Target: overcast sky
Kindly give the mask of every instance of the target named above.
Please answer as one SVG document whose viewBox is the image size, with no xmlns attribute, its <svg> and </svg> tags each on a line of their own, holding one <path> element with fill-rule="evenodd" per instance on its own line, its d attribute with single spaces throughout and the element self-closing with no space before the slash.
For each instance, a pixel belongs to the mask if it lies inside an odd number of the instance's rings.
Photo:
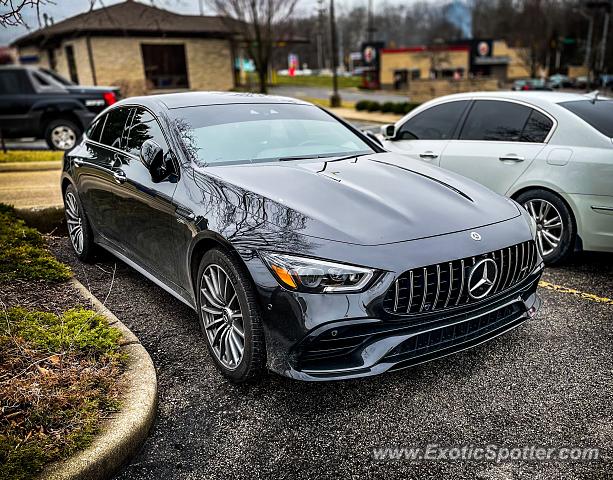
<svg viewBox="0 0 613 480">
<path fill-rule="evenodd" d="M 88 10 L 92 0 L 52 0 L 40 9 L 51 16 L 55 22 Z M 152 0 L 138 0 L 148 4 L 153 4 L 160 7 L 187 14 L 198 14 L 200 10 L 200 0 Z M 6 45 L 17 38 L 29 32 L 27 27 L 0 27 L 0 45 Z M 22 14 L 31 31 L 39 27 L 35 8 L 26 8 Z M 302 14 L 307 14 L 316 10 L 317 0 L 298 0 L 297 13 Z M 366 6 L 369 0 L 336 0 L 339 8 L 350 8 L 356 6 Z M 123 0 L 96 0 L 96 9 L 102 4 L 107 6 Z M 213 13 L 206 8 L 207 0 L 202 0 L 206 13 Z M 385 0 L 374 0 L 375 4 L 385 3 Z M 0 11 L 6 10 L 8 6 L 0 5 Z M 328 4 L 328 0 L 323 3 Z"/>
</svg>

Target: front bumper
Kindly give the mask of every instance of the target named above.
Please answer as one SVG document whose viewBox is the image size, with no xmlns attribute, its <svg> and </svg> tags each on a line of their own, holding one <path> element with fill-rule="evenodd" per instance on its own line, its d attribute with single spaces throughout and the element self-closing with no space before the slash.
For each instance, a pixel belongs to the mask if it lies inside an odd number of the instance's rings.
<svg viewBox="0 0 613 480">
<path fill-rule="evenodd" d="M 280 286 L 254 250 L 244 250 L 242 256 L 256 286 L 266 341 L 267 365 L 270 370 L 297 379 L 315 381 L 356 378 L 406 367 L 447 355 L 483 342 L 512 329 L 535 314 L 540 304 L 536 291 L 543 267 L 542 259 L 531 250 L 524 251 L 520 246 L 532 238 L 529 224 L 520 215 L 512 219 L 476 229 L 481 236 L 480 242 L 472 239 L 470 230 L 398 243 L 374 246 L 363 246 L 322 240 L 302 239 L 301 246 L 290 250 L 305 255 L 375 268 L 382 272 L 365 291 L 359 293 L 313 294 L 290 291 Z M 485 256 L 494 259 L 500 272 L 504 272 L 505 286 L 479 301 L 468 302 L 465 295 L 457 300 L 458 276 L 446 277 L 448 266 L 456 271 L 463 257 L 466 268 Z M 429 282 L 438 277 L 440 288 L 432 287 L 418 310 L 404 309 L 404 313 L 396 312 L 396 303 L 389 304 L 388 293 L 409 270 L 423 270 L 426 265 Z M 415 278 L 415 295 L 426 294 L 426 289 L 419 291 L 419 279 Z M 508 267 L 510 258 L 521 261 L 510 271 Z M 398 292 L 406 297 L 406 282 L 400 284 Z M 443 285 L 449 278 L 452 294 Z"/>
<path fill-rule="evenodd" d="M 271 345 L 272 361 L 268 363 L 272 370 L 295 379 L 310 381 L 319 381 L 348 379 L 375 375 L 387 371 L 405 368 L 446 356 L 475 346 L 508 332 L 536 314 L 540 306 L 540 300 L 536 291 L 543 267 L 542 262 L 525 279 L 510 290 L 497 295 L 490 301 L 451 311 L 438 312 L 416 318 L 385 319 L 377 318 L 360 318 L 331 321 L 312 330 L 300 341 L 284 352 L 279 350 L 279 345 Z M 316 296 L 312 296 L 311 301 L 317 301 Z"/>
</svg>

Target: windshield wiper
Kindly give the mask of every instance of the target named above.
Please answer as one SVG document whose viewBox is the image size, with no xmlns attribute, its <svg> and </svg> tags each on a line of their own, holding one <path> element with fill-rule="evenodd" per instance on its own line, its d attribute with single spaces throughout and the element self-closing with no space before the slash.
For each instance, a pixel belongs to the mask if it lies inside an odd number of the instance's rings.
<svg viewBox="0 0 613 480">
<path fill-rule="evenodd" d="M 322 158 L 333 159 L 329 161 L 337 161 L 349 159 L 371 154 L 372 152 L 357 152 L 354 154 L 343 156 L 339 156 L 334 154 L 322 155 L 314 155 L 296 156 L 282 157 L 277 160 L 279 161 L 303 160 L 308 159 L 320 159 Z"/>
<path fill-rule="evenodd" d="M 278 158 L 278 161 L 282 161 L 301 160 L 311 159 L 328 158 L 332 156 L 328 155 L 305 155 L 303 156 L 294 156 L 282 157 Z"/>
</svg>

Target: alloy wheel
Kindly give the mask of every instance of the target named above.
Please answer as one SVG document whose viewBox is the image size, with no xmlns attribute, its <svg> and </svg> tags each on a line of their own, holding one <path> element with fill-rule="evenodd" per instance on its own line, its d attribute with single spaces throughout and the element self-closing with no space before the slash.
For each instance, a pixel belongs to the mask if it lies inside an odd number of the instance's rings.
<svg viewBox="0 0 613 480">
<path fill-rule="evenodd" d="M 245 345 L 243 315 L 235 288 L 225 270 L 217 264 L 209 264 L 203 272 L 200 284 L 200 307 L 202 311 L 204 327 L 208 341 L 218 361 L 226 368 L 233 370 L 237 368 L 243 357 Z"/>
<path fill-rule="evenodd" d="M 83 251 L 83 226 L 78 204 L 76 198 L 72 192 L 67 192 L 65 198 L 65 207 L 67 219 L 68 231 L 74 250 L 80 255 Z"/>
<path fill-rule="evenodd" d="M 61 150 L 68 150 L 75 146 L 76 140 L 76 134 L 73 129 L 67 126 L 61 125 L 54 128 L 51 133 L 51 141 L 55 147 Z"/>
<path fill-rule="evenodd" d="M 563 229 L 562 217 L 560 213 L 552 203 L 542 199 L 534 199 L 526 202 L 524 205 L 526 209 L 535 221 L 537 226 L 537 234 L 536 241 L 542 256 L 550 255 L 559 246 L 562 239 Z"/>
</svg>

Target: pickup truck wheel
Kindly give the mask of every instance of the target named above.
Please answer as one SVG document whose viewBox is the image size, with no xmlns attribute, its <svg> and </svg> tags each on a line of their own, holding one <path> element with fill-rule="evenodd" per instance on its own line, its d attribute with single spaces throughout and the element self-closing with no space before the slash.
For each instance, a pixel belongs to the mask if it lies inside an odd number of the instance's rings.
<svg viewBox="0 0 613 480">
<path fill-rule="evenodd" d="M 76 144 L 82 133 L 79 127 L 69 120 L 63 119 L 58 119 L 50 121 L 45 130 L 45 139 L 49 148 L 56 150 L 61 150 L 66 151 L 72 149 Z"/>
</svg>

